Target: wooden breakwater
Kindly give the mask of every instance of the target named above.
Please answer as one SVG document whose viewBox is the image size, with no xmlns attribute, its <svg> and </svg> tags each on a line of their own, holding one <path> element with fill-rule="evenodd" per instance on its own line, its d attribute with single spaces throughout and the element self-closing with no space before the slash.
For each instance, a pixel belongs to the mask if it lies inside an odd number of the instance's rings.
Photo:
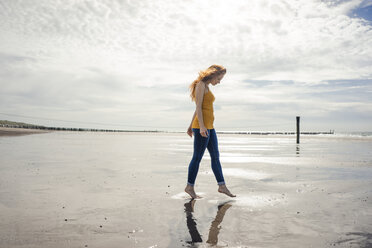
<svg viewBox="0 0 372 248">
<path fill-rule="evenodd" d="M 298 133 L 296 132 L 275 131 L 217 131 L 217 133 L 226 134 L 239 134 L 258 135 L 295 135 Z M 331 134 L 334 134 L 334 130 L 329 130 L 331 131 L 321 132 L 300 132 L 300 134 L 309 135 Z"/>
<path fill-rule="evenodd" d="M 56 131 L 64 131 L 83 132 L 161 132 L 163 131 L 151 130 L 128 130 L 108 129 L 103 129 L 83 128 L 76 128 L 56 127 L 52 127 L 33 125 L 18 125 L 0 124 L 0 127 L 10 128 L 27 129 L 41 130 Z"/>
<path fill-rule="evenodd" d="M 131 130 L 109 129 L 105 129 L 83 128 L 77 128 L 55 127 L 50 127 L 25 123 L 8 121 L 0 120 L 0 127 L 13 128 L 33 129 L 55 131 L 65 131 L 88 132 L 139 132 L 162 133 L 183 133 L 187 131 L 173 131 L 151 130 Z M 297 143 L 299 143 L 299 134 L 305 135 L 309 135 L 334 134 L 334 130 L 323 132 L 315 132 L 311 131 L 301 132 L 299 130 L 299 125 L 298 125 L 296 131 L 217 131 L 217 133 L 222 134 L 235 134 L 258 135 L 297 135 Z M 297 123 L 299 124 L 299 118 Z"/>
<path fill-rule="evenodd" d="M 106 129 L 102 129 L 80 128 L 76 128 L 54 127 L 39 126 L 27 125 L 24 126 L 20 125 L 8 125 L 0 124 L 0 127 L 12 128 L 35 129 L 40 130 L 59 131 L 63 131 L 86 132 L 142 132 L 165 133 L 185 133 L 185 131 L 171 131 L 151 130 L 124 130 Z M 215 131 L 219 134 L 235 134 L 256 135 L 296 135 L 296 132 L 274 131 Z M 302 132 L 299 134 L 308 135 L 332 134 L 335 134 L 332 130 L 327 132 Z"/>
<path fill-rule="evenodd" d="M 234 134 L 239 134 L 258 135 L 296 135 L 296 143 L 299 144 L 300 142 L 300 135 L 323 135 L 321 134 L 333 135 L 335 131 L 333 130 L 322 132 L 309 131 L 305 132 L 301 132 L 300 129 L 300 116 L 296 116 L 296 131 L 217 131 L 217 133 Z"/>
</svg>

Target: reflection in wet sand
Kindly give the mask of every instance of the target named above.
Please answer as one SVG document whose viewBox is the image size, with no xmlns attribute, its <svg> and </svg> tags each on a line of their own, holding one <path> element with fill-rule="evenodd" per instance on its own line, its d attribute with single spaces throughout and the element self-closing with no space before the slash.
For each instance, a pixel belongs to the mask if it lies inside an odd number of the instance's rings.
<svg viewBox="0 0 372 248">
<path fill-rule="evenodd" d="M 209 232 L 208 239 L 206 242 L 212 245 L 216 245 L 218 242 L 218 235 L 221 228 L 220 224 L 222 223 L 224 217 L 227 210 L 232 206 L 229 201 L 219 205 L 217 213 L 215 218 L 212 222 Z M 196 201 L 194 198 L 187 203 L 184 204 L 185 208 L 187 226 L 191 237 L 191 241 L 187 241 L 188 244 L 200 243 L 202 240 L 201 236 L 196 226 L 197 226 L 194 216 L 193 218 L 194 206 Z"/>
<path fill-rule="evenodd" d="M 296 157 L 299 157 L 300 153 L 300 146 L 298 143 L 296 146 Z"/>
<path fill-rule="evenodd" d="M 187 221 L 187 225 L 189 232 L 191 236 L 192 241 L 186 243 L 190 243 L 192 244 L 198 242 L 202 242 L 202 238 L 197 229 L 197 225 L 194 218 L 192 214 L 196 200 L 194 199 L 193 199 L 189 202 L 184 204 L 185 208 L 186 217 Z"/>
<path fill-rule="evenodd" d="M 224 216 L 226 212 L 232 205 L 227 202 L 218 206 L 218 211 L 216 216 L 214 220 L 211 225 L 208 238 L 207 243 L 214 245 L 216 245 L 218 242 L 218 235 L 221 228 L 221 226 L 219 226 L 223 220 Z"/>
</svg>

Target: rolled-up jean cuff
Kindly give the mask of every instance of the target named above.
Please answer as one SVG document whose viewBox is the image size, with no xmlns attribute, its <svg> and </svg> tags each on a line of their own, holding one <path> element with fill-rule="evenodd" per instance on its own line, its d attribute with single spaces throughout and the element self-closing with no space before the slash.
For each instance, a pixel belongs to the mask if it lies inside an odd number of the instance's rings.
<svg viewBox="0 0 372 248">
<path fill-rule="evenodd" d="M 223 182 L 218 182 L 218 185 L 225 185 L 225 184 L 224 180 Z"/>
<path fill-rule="evenodd" d="M 187 182 L 188 185 L 193 186 L 194 186 L 194 184 Z"/>
</svg>

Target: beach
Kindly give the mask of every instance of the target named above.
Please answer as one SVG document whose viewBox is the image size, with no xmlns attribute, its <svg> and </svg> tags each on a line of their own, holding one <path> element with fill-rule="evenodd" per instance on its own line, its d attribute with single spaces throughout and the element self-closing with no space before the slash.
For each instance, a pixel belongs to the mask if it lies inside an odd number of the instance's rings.
<svg viewBox="0 0 372 248">
<path fill-rule="evenodd" d="M 193 139 L 185 133 L 129 133 L 73 132 L 56 131 L 16 136 L 0 136 L 0 247 L 18 248 L 63 247 L 142 247 L 147 248 L 176 247 L 372 247 L 372 137 L 326 135 L 301 137 L 301 143 L 297 145 L 295 135 L 252 135 L 218 134 L 220 157 L 225 179 L 229 188 L 238 197 L 230 198 L 217 192 L 217 185 L 210 166 L 210 158 L 207 150 L 200 165 L 195 190 L 204 198 L 193 200 L 183 192 L 187 178 L 187 168 L 192 156 Z"/>
</svg>

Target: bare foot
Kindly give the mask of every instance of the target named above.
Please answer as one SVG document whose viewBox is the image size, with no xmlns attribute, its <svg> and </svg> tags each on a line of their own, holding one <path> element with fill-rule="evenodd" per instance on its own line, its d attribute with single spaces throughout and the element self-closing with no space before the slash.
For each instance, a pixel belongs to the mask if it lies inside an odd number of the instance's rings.
<svg viewBox="0 0 372 248">
<path fill-rule="evenodd" d="M 231 197 L 235 197 L 237 196 L 233 194 L 227 189 L 226 185 L 219 185 L 218 192 L 223 193 Z"/>
<path fill-rule="evenodd" d="M 185 189 L 185 192 L 189 194 L 191 197 L 191 198 L 195 199 L 200 198 L 202 198 L 196 194 L 194 190 L 194 187 L 190 185 L 187 185 Z"/>
</svg>

